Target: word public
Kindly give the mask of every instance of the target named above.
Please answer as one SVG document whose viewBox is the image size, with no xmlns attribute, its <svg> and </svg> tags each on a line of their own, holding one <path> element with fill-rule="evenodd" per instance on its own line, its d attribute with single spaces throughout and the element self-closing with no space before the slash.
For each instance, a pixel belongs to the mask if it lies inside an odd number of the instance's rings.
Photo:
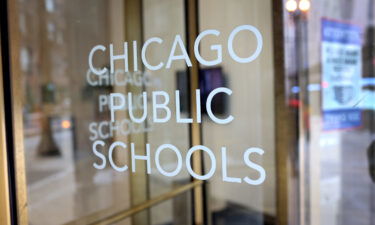
<svg viewBox="0 0 375 225">
<path fill-rule="evenodd" d="M 111 122 L 115 122 L 116 111 L 128 109 L 130 120 L 135 123 L 142 123 L 146 120 L 148 111 L 147 92 L 143 92 L 140 96 L 143 100 L 143 105 L 139 104 L 140 101 L 135 101 L 139 103 L 134 103 L 133 95 L 130 91 L 127 95 L 120 93 L 111 93 L 109 96 L 109 106 L 111 117 Z M 170 101 L 170 97 L 168 93 L 164 91 L 152 91 L 152 123 L 167 123 L 171 118 L 171 110 L 169 106 Z M 231 115 L 230 115 L 223 119 L 214 115 L 212 108 L 212 102 L 214 97 L 218 94 L 223 93 L 228 95 L 232 95 L 232 90 L 224 87 L 219 87 L 210 92 L 205 103 L 207 113 L 210 119 L 217 124 L 228 124 L 235 118 Z M 175 91 L 175 97 L 174 95 L 176 110 L 176 123 L 191 123 L 195 122 L 200 123 L 202 122 L 201 109 L 201 98 L 200 91 L 198 88 L 195 93 L 196 117 L 196 121 L 193 121 L 193 118 L 182 118 L 181 113 L 180 98 L 180 94 L 178 90 Z M 142 108 L 143 110 L 142 114 L 139 118 L 134 115 L 134 106 L 139 106 L 138 108 Z M 160 111 L 164 111 L 164 116 L 160 116 Z M 163 102 L 160 102 L 161 98 Z"/>
</svg>

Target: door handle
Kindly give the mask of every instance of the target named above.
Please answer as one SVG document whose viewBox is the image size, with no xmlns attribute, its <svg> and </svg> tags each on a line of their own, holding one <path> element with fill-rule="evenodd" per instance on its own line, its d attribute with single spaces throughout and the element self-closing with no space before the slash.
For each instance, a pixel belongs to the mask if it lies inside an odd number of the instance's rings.
<svg viewBox="0 0 375 225">
<path fill-rule="evenodd" d="M 369 170 L 370 176 L 373 182 L 375 183 L 375 140 L 373 140 L 368 149 L 367 152 L 369 164 Z"/>
</svg>

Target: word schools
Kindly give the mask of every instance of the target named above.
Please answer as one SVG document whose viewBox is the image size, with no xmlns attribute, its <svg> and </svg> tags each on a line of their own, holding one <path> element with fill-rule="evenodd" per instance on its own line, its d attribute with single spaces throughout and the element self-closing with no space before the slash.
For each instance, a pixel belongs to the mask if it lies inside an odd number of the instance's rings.
<svg viewBox="0 0 375 225">
<path fill-rule="evenodd" d="M 161 174 L 167 177 L 174 177 L 180 173 L 184 165 L 191 176 L 199 180 L 206 180 L 211 178 L 215 174 L 217 167 L 217 159 L 211 149 L 203 145 L 197 145 L 190 148 L 187 152 L 184 161 L 180 150 L 175 146 L 171 144 L 162 144 L 151 154 L 151 148 L 149 143 L 146 144 L 146 153 L 143 155 L 138 155 L 134 152 L 136 148 L 134 143 L 130 143 L 131 163 L 131 171 L 136 174 L 136 161 L 143 161 L 147 164 L 146 168 L 147 174 L 152 174 L 151 162 L 153 161 L 157 171 Z M 244 182 L 251 185 L 260 185 L 266 180 L 266 173 L 264 168 L 250 160 L 250 156 L 256 154 L 261 155 L 265 154 L 263 150 L 255 147 L 246 149 L 243 154 L 243 162 L 248 168 L 256 171 L 259 175 L 255 178 L 247 176 L 241 178 L 228 175 L 228 166 L 227 151 L 226 147 L 221 147 L 221 173 L 223 182 L 240 183 Z M 108 151 L 108 160 L 111 167 L 118 172 L 124 172 L 129 169 L 129 165 L 118 165 L 114 159 L 114 150 L 123 151 L 127 149 L 127 145 L 123 142 L 117 141 L 110 144 Z M 210 163 L 210 167 L 207 173 L 203 174 L 196 173 L 191 164 L 193 153 L 201 151 L 208 156 Z M 103 154 L 106 144 L 103 140 L 98 140 L 93 143 L 93 153 L 100 159 L 100 163 L 95 162 L 93 165 L 95 168 L 100 170 L 105 168 L 107 164 L 107 159 L 106 154 Z M 172 163 L 176 167 L 166 170 L 161 163 L 162 159 L 162 152 L 169 150 L 173 152 L 176 156 L 177 161 Z M 155 160 L 150 160 L 152 156 Z"/>
</svg>

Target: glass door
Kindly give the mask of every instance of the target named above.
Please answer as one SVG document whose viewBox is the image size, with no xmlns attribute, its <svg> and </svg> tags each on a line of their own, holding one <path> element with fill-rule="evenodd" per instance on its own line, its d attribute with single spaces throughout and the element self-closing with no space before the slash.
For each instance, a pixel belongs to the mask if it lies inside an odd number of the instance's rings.
<svg viewBox="0 0 375 225">
<path fill-rule="evenodd" d="M 193 209 L 203 210 L 202 180 L 192 180 L 181 157 L 189 150 L 192 133 L 189 122 L 181 122 L 190 115 L 190 82 L 186 63 L 178 59 L 180 48 L 186 46 L 186 32 L 185 1 L 166 1 L 162 3 L 134 1 L 90 1 L 70 2 L 49 0 L 45 1 L 9 1 L 7 6 L 9 15 L 11 58 L 15 53 L 16 60 L 11 63 L 14 89 L 21 92 L 13 92 L 14 104 L 18 104 L 15 134 L 16 149 L 15 156 L 17 195 L 16 218 L 20 224 L 89 224 L 93 223 L 144 224 L 190 224 L 195 220 L 203 224 L 203 213 Z M 195 162 L 188 167 L 198 173 Z M 193 203 L 193 193 L 198 187 L 201 194 L 195 194 Z M 179 119 L 175 118 L 177 107 Z M 194 161 L 199 156 L 193 155 Z"/>
<path fill-rule="evenodd" d="M 151 2 L 131 1 L 90 1 L 70 2 L 49 0 L 45 1 L 25 1 L 9 2 L 10 14 L 17 22 L 10 22 L 15 32 L 10 36 L 18 36 L 17 42 L 11 40 L 13 50 L 19 53 L 18 60 L 13 66 L 17 67 L 22 93 L 14 97 L 22 102 L 22 129 L 15 131 L 21 134 L 23 142 L 21 154 L 25 160 L 16 162 L 19 169 L 24 170 L 25 174 L 16 173 L 20 180 L 24 179 L 24 191 L 18 195 L 26 196 L 23 200 L 27 207 L 24 211 L 18 211 L 19 223 L 24 224 L 81 224 L 118 222 L 118 224 L 165 224 L 171 222 L 188 225 L 192 220 L 191 190 L 202 184 L 191 180 L 186 170 L 180 172 L 175 169 L 181 163 L 175 152 L 184 155 L 189 148 L 189 125 L 185 123 L 177 124 L 165 117 L 171 116 L 171 111 L 156 110 L 152 105 L 168 100 L 170 108 L 175 111 L 175 93 L 178 75 L 183 74 L 181 78 L 186 79 L 186 65 L 181 61 L 176 61 L 166 69 L 155 70 L 144 65 L 157 65 L 160 60 L 167 60 L 175 35 L 181 35 L 178 44 L 186 45 L 184 1 L 164 1 L 162 5 Z M 184 98 L 181 115 L 185 116 L 190 113 L 188 103 Z M 156 36 L 163 44 L 150 42 L 146 53 L 145 40 L 152 40 Z M 187 92 L 189 81 L 181 83 L 181 89 Z M 157 203 L 161 205 L 150 208 Z"/>
<path fill-rule="evenodd" d="M 250 224 L 259 225 L 343 225 L 347 224 L 374 225 L 375 216 L 374 83 L 374 0 L 347 1 L 331 0 L 254 0 L 250 1 L 200 0 L 84 0 L 75 1 L 53 0 L 9 0 L 1 2 L 1 65 L 2 79 L 0 101 L 0 190 L 0 224 L 45 225 L 111 224 L 122 225 L 212 225 Z"/>
<path fill-rule="evenodd" d="M 16 168 L 26 174 L 16 173 L 18 189 L 18 216 L 20 224 L 84 224 L 99 223 L 138 224 L 216 224 L 231 220 L 226 214 L 231 211 L 258 224 L 275 219 L 275 167 L 273 97 L 272 24 L 271 1 L 260 1 L 252 3 L 201 2 L 187 1 L 88 1 L 70 2 L 55 0 L 40 1 L 10 1 L 8 5 L 11 30 L 10 39 L 11 49 L 18 59 L 12 63 L 21 92 L 17 92 L 13 99 L 19 99 L 22 110 L 22 128 L 15 131 L 23 144 L 16 153 L 25 159 L 16 161 Z M 246 7 L 252 13 L 221 23 L 224 17 L 233 17 Z M 223 15 L 217 12 L 228 7 L 233 8 Z M 254 14 L 260 6 L 266 13 Z M 28 204 L 25 209 L 20 209 L 20 204 Z M 256 106 L 265 101 L 260 108 Z"/>
</svg>

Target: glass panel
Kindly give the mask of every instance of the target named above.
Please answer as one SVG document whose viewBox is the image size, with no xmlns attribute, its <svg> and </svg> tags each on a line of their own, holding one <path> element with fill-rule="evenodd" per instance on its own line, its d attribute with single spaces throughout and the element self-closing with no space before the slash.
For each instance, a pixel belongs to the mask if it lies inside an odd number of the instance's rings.
<svg viewBox="0 0 375 225">
<path fill-rule="evenodd" d="M 375 223 L 374 149 L 374 112 L 375 108 L 374 81 L 374 0 L 346 1 L 333 0 L 328 1 L 320 0 L 311 1 L 303 0 L 298 1 L 298 7 L 294 8 L 294 1 L 285 1 L 285 16 L 284 20 L 285 28 L 286 65 L 288 88 L 289 104 L 300 111 L 299 121 L 301 130 L 300 135 L 299 163 L 298 167 L 300 176 L 300 224 L 352 224 L 371 225 Z"/>
<path fill-rule="evenodd" d="M 223 53 L 222 63 L 214 67 L 201 64 L 200 81 L 200 88 L 208 93 L 218 87 L 225 87 L 233 91 L 230 96 L 223 94 L 217 96 L 212 106 L 215 115 L 221 119 L 226 118 L 231 114 L 234 119 L 228 124 L 219 124 L 211 119 L 212 117 L 206 114 L 203 119 L 203 142 L 205 146 L 209 146 L 216 156 L 217 166 L 217 172 L 208 182 L 210 211 L 212 224 L 266 224 L 274 221 L 276 214 L 275 161 L 274 124 L 273 72 L 272 21 L 271 1 L 224 1 L 200 1 L 200 21 L 200 32 L 210 29 L 216 29 L 221 32 L 217 37 L 211 35 L 204 38 L 201 43 L 201 50 L 202 58 L 212 60 L 217 58 L 218 52 L 214 50 L 214 46 L 221 45 Z M 232 56 L 236 55 L 241 58 L 246 58 L 255 53 L 259 44 L 255 31 L 246 27 L 241 29 L 240 25 L 249 25 L 261 34 L 263 45 L 260 55 L 254 61 L 245 63 Z M 212 166 L 210 158 L 205 153 L 205 167 L 208 172 Z M 245 157 L 261 167 L 261 170 L 252 168 L 245 161 Z M 246 156 L 249 149 L 262 151 Z M 265 181 L 261 175 L 262 171 L 267 172 Z M 233 53 L 231 53 L 229 44 L 233 46 Z M 253 180 L 245 181 L 245 176 Z M 226 148 L 226 153 L 223 152 L 222 147 Z M 235 33 L 236 29 L 240 30 Z"/>
<path fill-rule="evenodd" d="M 190 208 L 192 205 L 190 204 L 191 192 L 185 192 L 177 197 L 167 200 L 157 205 L 151 207 L 134 215 L 137 216 L 147 214 L 147 213 L 151 215 L 148 224 L 153 225 L 185 225 L 192 224 L 192 216 Z M 122 220 L 112 224 L 115 225 L 127 225 L 134 224 L 134 220 L 133 222 L 130 218 Z"/>
<path fill-rule="evenodd" d="M 170 121 L 161 123 L 153 123 L 153 130 L 147 134 L 148 141 L 154 148 L 154 153 L 157 147 L 167 144 L 171 144 L 177 148 L 181 155 L 185 155 L 189 147 L 189 129 L 188 124 L 176 123 L 175 116 L 176 103 L 175 98 L 175 91 L 180 89 L 181 93 L 182 116 L 186 117 L 189 113 L 187 93 L 188 89 L 188 82 L 186 71 L 186 63 L 182 60 L 178 60 L 173 63 L 169 69 L 152 70 L 146 69 L 147 73 L 155 80 L 155 85 L 146 86 L 146 90 L 149 94 L 161 91 L 167 93 L 170 99 L 168 106 L 171 110 L 171 117 Z M 149 63 L 156 65 L 161 62 L 166 63 L 171 51 L 170 47 L 174 41 L 176 34 L 181 35 L 181 39 L 185 44 L 184 7 L 184 2 L 181 0 L 167 0 L 165 1 L 143 0 L 143 7 L 144 39 L 148 40 L 154 37 L 160 38 L 163 42 L 161 47 L 155 43 L 147 49 L 147 58 Z M 151 197 L 154 197 L 160 194 L 168 192 L 174 187 L 180 184 L 186 184 L 190 182 L 190 177 L 186 169 L 184 168 L 172 179 L 159 173 L 151 173 L 149 188 Z M 172 171 L 177 167 L 177 158 L 174 152 L 166 150 L 161 155 L 160 160 L 163 170 Z M 153 101 L 148 102 L 149 115 L 153 115 Z M 166 112 L 160 109 L 157 113 L 160 118 L 166 116 Z M 156 164 L 152 163 L 152 171 L 158 171 Z M 164 96 L 158 96 L 158 101 L 162 102 Z"/>
<path fill-rule="evenodd" d="M 183 193 L 177 197 L 166 201 L 151 208 L 150 209 L 151 218 L 150 225 L 188 225 L 192 224 L 192 213 L 191 209 L 192 205 L 191 203 L 192 193 L 191 191 L 189 192 Z"/>
<path fill-rule="evenodd" d="M 202 180 L 203 194 L 191 190 L 130 216 L 116 224 L 191 224 L 204 211 L 204 224 L 290 224 L 375 225 L 375 77 L 375 35 L 374 0 L 268 0 L 236 1 L 214 0 L 195 1 L 181 0 L 86 0 L 74 1 L 52 0 L 17 0 L 19 41 L 12 39 L 12 49 L 18 49 L 23 89 L 23 131 L 24 138 L 29 218 L 30 224 L 88 224 L 124 212 L 162 195 L 172 197 L 174 192 L 195 180 Z M 200 173 L 198 163 L 201 156 L 204 170 Z M 201 146 L 190 146 L 200 140 Z M 199 30 L 195 35 L 194 26 Z"/>
<path fill-rule="evenodd" d="M 165 143 L 173 144 L 182 153 L 188 150 L 189 142 L 188 124 L 177 124 L 172 119 L 164 123 L 154 123 L 152 116 L 153 97 L 152 92 L 161 91 L 170 96 L 170 109 L 176 109 L 174 97 L 176 88 L 187 91 L 188 86 L 184 61 L 172 63 L 171 68 L 154 71 L 145 68 L 142 62 L 141 48 L 145 39 L 156 37 L 163 39 L 163 47 L 153 43 L 147 50 L 147 59 L 150 64 L 156 64 L 161 60 L 166 62 L 176 33 L 181 35 L 181 42 L 185 43 L 184 1 L 164 1 L 163 3 L 151 1 L 126 1 L 114 0 L 76 1 L 44 0 L 46 1 L 19 1 L 19 30 L 21 34 L 20 55 L 24 93 L 24 129 L 29 220 L 31 224 L 62 224 L 77 220 L 83 223 L 88 223 L 130 208 L 190 182 L 190 177 L 185 169 L 175 177 L 168 177 L 156 172 L 162 170 L 168 173 L 177 167 L 176 153 L 166 150 L 161 153 L 159 162 L 161 169 L 157 167 L 154 159 L 156 148 Z M 146 224 L 150 219 L 149 214 L 139 213 L 130 220 L 135 224 Z M 120 104 L 123 99 L 129 106 L 119 108 L 112 116 L 110 108 L 112 92 L 115 96 L 112 105 Z M 170 204 L 163 210 L 167 213 L 180 209 L 174 204 Z M 148 160 L 152 172 L 149 176 L 146 161 L 142 156 L 151 155 Z M 148 115 L 144 121 L 136 122 L 133 118 L 141 118 L 145 109 Z M 125 42 L 128 46 L 128 58 L 126 64 L 124 54 Z M 185 100 L 182 115 L 186 116 L 189 112 Z M 190 198 L 178 206 L 187 209 Z M 158 110 L 158 118 L 165 117 L 164 110 Z M 147 94 L 146 102 L 141 98 L 144 90 Z M 157 96 L 157 101 L 162 103 L 164 95 Z M 133 107 L 131 111 L 129 97 L 130 93 Z M 147 153 L 147 143 L 150 143 L 150 153 Z M 96 74 L 100 70 L 107 70 L 102 74 Z M 137 50 L 136 56 L 133 49 Z"/>
</svg>

